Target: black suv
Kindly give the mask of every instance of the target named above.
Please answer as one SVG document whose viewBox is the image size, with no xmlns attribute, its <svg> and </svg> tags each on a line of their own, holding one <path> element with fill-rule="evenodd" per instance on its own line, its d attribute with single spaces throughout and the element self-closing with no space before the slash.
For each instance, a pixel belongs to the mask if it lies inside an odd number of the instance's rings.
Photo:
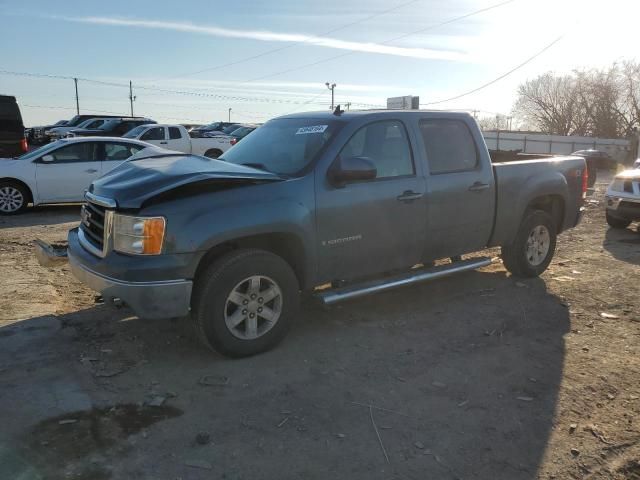
<svg viewBox="0 0 640 480">
<path fill-rule="evenodd" d="M 118 137 L 122 136 L 137 126 L 157 123 L 156 121 L 142 117 L 122 117 L 109 120 L 96 129 L 76 129 L 69 132 L 68 136 L 107 136 Z"/>
<path fill-rule="evenodd" d="M 11 96 L 0 95 L 0 157 L 12 157 L 20 155 L 27 152 L 28 148 L 27 142 L 25 136 L 25 130 L 22 119 L 20 110 L 16 101 L 15 97 Z"/>
</svg>

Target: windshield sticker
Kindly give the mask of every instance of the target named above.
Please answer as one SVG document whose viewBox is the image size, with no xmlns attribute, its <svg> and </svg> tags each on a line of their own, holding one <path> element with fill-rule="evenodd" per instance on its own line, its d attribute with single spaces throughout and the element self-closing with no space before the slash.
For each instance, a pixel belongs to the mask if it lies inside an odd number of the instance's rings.
<svg viewBox="0 0 640 480">
<path fill-rule="evenodd" d="M 309 134 L 322 133 L 327 129 L 328 125 L 318 125 L 314 126 L 311 126 L 301 127 L 297 130 L 296 135 L 305 134 Z"/>
</svg>

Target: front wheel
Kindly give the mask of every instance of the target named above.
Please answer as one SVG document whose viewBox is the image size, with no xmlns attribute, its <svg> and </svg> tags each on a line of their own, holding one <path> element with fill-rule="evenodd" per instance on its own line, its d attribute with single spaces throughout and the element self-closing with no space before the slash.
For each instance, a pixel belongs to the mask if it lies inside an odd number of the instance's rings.
<svg viewBox="0 0 640 480">
<path fill-rule="evenodd" d="M 502 247 L 502 259 L 507 270 L 516 276 L 525 277 L 537 277 L 546 270 L 552 259 L 555 251 L 557 233 L 552 217 L 544 211 L 533 211 L 528 214 L 521 223 L 513 243 Z"/>
<path fill-rule="evenodd" d="M 14 215 L 22 212 L 27 208 L 29 199 L 29 194 L 23 186 L 14 182 L 0 182 L 0 215 Z"/>
<path fill-rule="evenodd" d="M 270 349 L 282 340 L 287 333 L 298 311 L 300 293 L 297 279 L 290 265 L 282 258 L 269 252 L 251 249 L 234 251 L 222 257 L 208 266 L 196 280 L 192 303 L 192 318 L 196 332 L 204 345 L 230 357 L 241 357 L 253 355 Z"/>
<path fill-rule="evenodd" d="M 607 210 L 606 213 L 606 220 L 608 225 L 613 228 L 618 229 L 624 229 L 628 227 L 631 223 L 631 221 L 626 219 L 621 218 L 612 216 Z"/>
<path fill-rule="evenodd" d="M 205 156 L 209 158 L 216 159 L 223 153 L 221 150 L 217 149 L 209 149 L 211 150 L 207 150 L 204 155 Z"/>
</svg>

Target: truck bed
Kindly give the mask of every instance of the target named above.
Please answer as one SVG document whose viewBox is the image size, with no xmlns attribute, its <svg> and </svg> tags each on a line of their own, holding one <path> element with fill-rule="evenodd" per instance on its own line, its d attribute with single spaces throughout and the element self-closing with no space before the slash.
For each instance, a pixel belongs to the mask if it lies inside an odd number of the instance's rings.
<svg viewBox="0 0 640 480">
<path fill-rule="evenodd" d="M 561 210 L 558 214 L 558 229 L 561 231 L 574 226 L 578 220 L 575 212 L 579 211 L 582 203 L 582 173 L 585 168 L 584 158 L 567 156 L 542 159 L 515 161 L 493 164 L 496 187 L 496 212 L 493 232 L 489 246 L 499 246 L 512 241 L 527 207 L 533 201 L 548 196 L 561 202 Z M 563 191 L 561 196 L 550 193 Z"/>
</svg>

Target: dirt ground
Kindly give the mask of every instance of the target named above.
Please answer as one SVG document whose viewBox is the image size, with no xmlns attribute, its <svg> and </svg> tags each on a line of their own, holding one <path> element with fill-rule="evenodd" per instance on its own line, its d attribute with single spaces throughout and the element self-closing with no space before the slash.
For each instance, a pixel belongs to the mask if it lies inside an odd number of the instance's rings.
<svg viewBox="0 0 640 480">
<path fill-rule="evenodd" d="M 8 479 L 318 479 L 640 479 L 640 297 L 640 234 L 633 228 L 615 232 L 606 228 L 603 209 L 604 178 L 589 201 L 584 223 L 560 237 L 556 258 L 540 279 L 518 280 L 509 276 L 500 263 L 472 273 L 357 300 L 324 311 L 307 304 L 294 330 L 276 350 L 251 358 L 231 361 L 197 345 L 185 320 L 141 321 L 126 308 L 102 305 L 91 292 L 74 279 L 67 268 L 45 269 L 36 264 L 31 240 L 61 241 L 78 220 L 78 206 L 39 208 L 19 217 L 0 217 L 0 479 Z"/>
</svg>

